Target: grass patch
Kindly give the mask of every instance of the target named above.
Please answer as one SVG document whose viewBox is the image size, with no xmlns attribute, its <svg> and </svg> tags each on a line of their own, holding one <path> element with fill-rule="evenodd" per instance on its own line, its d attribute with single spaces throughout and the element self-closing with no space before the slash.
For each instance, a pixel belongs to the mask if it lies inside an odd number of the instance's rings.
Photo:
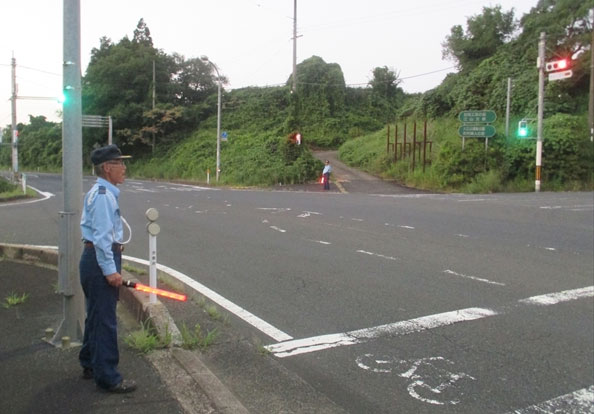
<svg viewBox="0 0 594 414">
<path fill-rule="evenodd" d="M 167 328 L 166 331 L 165 338 L 161 339 L 156 335 L 150 327 L 149 320 L 140 323 L 142 328 L 129 334 L 124 340 L 127 345 L 143 354 L 148 353 L 157 348 L 163 348 L 168 346 L 171 342 L 171 334 Z"/>
<path fill-rule="evenodd" d="M 198 348 L 204 349 L 213 344 L 219 334 L 216 328 L 215 329 L 204 334 L 200 325 L 198 324 L 195 325 L 193 330 L 190 330 L 183 321 L 180 331 L 182 338 L 182 347 L 185 349 L 190 349 L 190 350 Z"/>
<path fill-rule="evenodd" d="M 122 266 L 123 269 L 131 273 L 133 273 L 139 275 L 146 275 L 147 273 L 148 272 L 144 269 L 136 267 L 127 263 L 124 263 Z"/>
<path fill-rule="evenodd" d="M 23 303 L 28 299 L 29 295 L 28 293 L 23 293 L 22 295 L 18 295 L 18 294 L 13 292 L 10 295 L 5 298 L 3 303 L 3 307 L 7 309 L 9 308 Z"/>
<path fill-rule="evenodd" d="M 37 193 L 33 190 L 27 186 L 26 193 L 23 193 L 21 185 L 15 185 L 1 178 L 0 179 L 0 202 L 13 200 L 21 198 L 35 198 Z"/>
</svg>

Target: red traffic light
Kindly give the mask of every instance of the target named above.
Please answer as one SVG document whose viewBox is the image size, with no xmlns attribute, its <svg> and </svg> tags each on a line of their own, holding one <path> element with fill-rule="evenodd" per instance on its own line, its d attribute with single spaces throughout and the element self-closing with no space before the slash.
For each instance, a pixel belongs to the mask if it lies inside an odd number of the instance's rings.
<svg viewBox="0 0 594 414">
<path fill-rule="evenodd" d="M 569 60 L 567 59 L 561 59 L 561 60 L 546 62 L 545 67 L 545 71 L 547 72 L 551 72 L 563 70 L 567 69 L 569 66 Z"/>
</svg>

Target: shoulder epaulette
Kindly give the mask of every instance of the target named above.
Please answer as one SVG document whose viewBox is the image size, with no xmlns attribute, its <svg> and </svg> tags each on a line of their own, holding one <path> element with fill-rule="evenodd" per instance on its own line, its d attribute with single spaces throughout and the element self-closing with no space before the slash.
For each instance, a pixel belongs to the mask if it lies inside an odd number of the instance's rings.
<svg viewBox="0 0 594 414">
<path fill-rule="evenodd" d="M 99 186 L 98 189 L 98 193 L 101 194 L 106 194 L 106 187 L 104 186 Z"/>
</svg>

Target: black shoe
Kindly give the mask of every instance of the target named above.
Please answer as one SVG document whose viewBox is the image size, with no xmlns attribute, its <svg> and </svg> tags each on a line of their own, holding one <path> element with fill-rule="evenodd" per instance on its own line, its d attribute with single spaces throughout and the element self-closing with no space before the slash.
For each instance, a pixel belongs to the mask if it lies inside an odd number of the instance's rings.
<svg viewBox="0 0 594 414">
<path fill-rule="evenodd" d="M 82 378 L 86 380 L 88 379 L 92 379 L 94 378 L 93 369 L 91 368 L 83 368 Z"/>
<path fill-rule="evenodd" d="M 136 385 L 135 381 L 131 380 L 122 380 L 121 382 L 115 385 L 108 388 L 105 388 L 104 391 L 112 393 L 129 393 L 135 391 L 137 386 Z"/>
</svg>

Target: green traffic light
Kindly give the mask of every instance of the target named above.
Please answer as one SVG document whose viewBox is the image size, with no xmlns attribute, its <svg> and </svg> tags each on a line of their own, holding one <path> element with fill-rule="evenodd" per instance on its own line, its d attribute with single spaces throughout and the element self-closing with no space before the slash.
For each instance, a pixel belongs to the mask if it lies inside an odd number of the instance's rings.
<svg viewBox="0 0 594 414">
<path fill-rule="evenodd" d="M 526 121 L 523 120 L 519 122 L 518 127 L 517 136 L 521 138 L 528 137 L 529 135 L 528 125 Z"/>
<path fill-rule="evenodd" d="M 63 91 L 58 97 L 57 99 L 59 103 L 63 104 L 66 103 L 67 99 L 66 93 Z"/>
</svg>

